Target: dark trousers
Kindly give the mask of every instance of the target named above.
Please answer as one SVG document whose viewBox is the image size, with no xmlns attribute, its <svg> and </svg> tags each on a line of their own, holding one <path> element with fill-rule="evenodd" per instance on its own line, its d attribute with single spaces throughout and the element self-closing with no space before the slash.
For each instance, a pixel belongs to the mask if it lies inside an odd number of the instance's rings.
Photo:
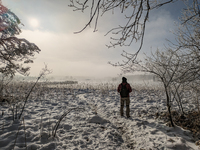
<svg viewBox="0 0 200 150">
<path fill-rule="evenodd" d="M 126 104 L 126 116 L 129 117 L 130 117 L 130 106 L 129 108 L 130 102 L 130 98 L 128 97 L 124 97 L 126 98 L 121 98 L 121 105 L 120 112 L 121 116 L 123 116 L 123 112 L 124 104 Z"/>
</svg>

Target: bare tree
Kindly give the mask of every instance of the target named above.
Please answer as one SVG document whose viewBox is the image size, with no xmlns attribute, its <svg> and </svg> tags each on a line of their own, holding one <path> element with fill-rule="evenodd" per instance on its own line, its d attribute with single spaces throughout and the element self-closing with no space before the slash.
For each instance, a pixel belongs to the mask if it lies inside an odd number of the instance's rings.
<svg viewBox="0 0 200 150">
<path fill-rule="evenodd" d="M 171 48 L 182 53 L 183 60 L 186 61 L 182 64 L 182 68 L 179 73 L 182 75 L 179 79 L 179 82 L 183 84 L 197 93 L 198 93 L 199 89 L 200 69 L 200 11 L 199 2 L 196 0 L 194 0 L 191 6 L 187 3 L 185 3 L 187 7 L 187 8 L 183 10 L 181 19 L 182 23 L 179 27 L 177 31 L 174 33 L 176 37 L 176 42 L 171 45 L 170 44 Z"/>
<path fill-rule="evenodd" d="M 147 56 L 144 62 L 145 63 L 140 62 L 126 69 L 125 71 L 131 72 L 132 71 L 141 71 L 150 73 L 155 75 L 163 85 L 165 91 L 166 99 L 166 104 L 169 115 L 169 119 L 170 121 L 172 126 L 175 126 L 174 125 L 171 112 L 172 103 L 173 103 L 175 99 L 179 108 L 182 116 L 183 114 L 184 116 L 184 108 L 182 104 L 182 99 L 184 95 L 183 94 L 186 88 L 184 87 L 191 87 L 191 85 L 195 85 L 192 83 L 196 83 L 197 80 L 199 80 L 200 67 L 197 66 L 199 65 L 195 65 L 196 61 L 196 60 L 192 59 L 191 55 L 188 55 L 179 49 L 175 50 L 177 51 L 168 48 L 167 50 L 161 51 L 157 50 L 155 53 L 150 56 Z"/>
<path fill-rule="evenodd" d="M 152 53 L 152 57 L 147 57 L 146 62 L 146 63 L 143 67 L 144 71 L 154 74 L 157 78 L 159 78 L 163 85 L 165 90 L 166 97 L 166 101 L 167 109 L 169 114 L 169 118 L 172 126 L 174 126 L 171 113 L 171 108 L 172 96 L 171 98 L 172 83 L 174 83 L 177 79 L 177 72 L 178 72 L 180 68 L 180 64 L 181 60 L 177 54 L 171 50 L 165 51 L 166 52 L 161 52 L 157 50 L 154 56 Z"/>
<path fill-rule="evenodd" d="M 106 35 L 110 33 L 112 33 L 114 36 L 111 37 L 111 41 L 109 46 L 107 47 L 124 46 L 129 46 L 131 45 L 133 41 L 140 42 L 140 45 L 136 52 L 127 53 L 125 50 L 122 55 L 122 56 L 126 58 L 126 60 L 122 62 L 124 63 L 117 63 L 112 65 L 124 67 L 125 65 L 126 67 L 133 63 L 135 63 L 137 56 L 141 49 L 143 44 L 145 32 L 146 25 L 150 16 L 150 12 L 151 10 L 159 8 L 167 4 L 172 3 L 178 1 L 178 0 L 158 0 L 160 1 L 154 0 L 82 0 L 84 1 L 76 0 L 70 0 L 70 4 L 69 6 L 74 8 L 74 11 L 80 11 L 84 12 L 86 9 L 90 9 L 89 14 L 90 12 L 90 18 L 86 25 L 79 31 L 74 33 L 79 33 L 86 29 L 93 22 L 95 23 L 94 30 L 94 32 L 97 31 L 97 27 L 99 16 L 101 16 L 111 11 L 120 11 L 120 12 L 125 14 L 125 17 L 127 20 L 125 25 L 120 25 L 117 27 L 115 27 L 109 31 Z M 200 14 L 200 11 L 196 11 L 195 14 L 188 14 L 187 19 L 185 18 L 182 19 L 183 24 L 194 18 L 194 16 Z M 195 7 L 198 7 L 198 1 L 196 0 L 192 0 Z M 180 1 L 187 2 L 187 0 L 179 0 Z M 127 15 L 126 10 L 130 10 L 128 14 Z M 190 4 L 192 3 L 190 0 Z"/>
</svg>

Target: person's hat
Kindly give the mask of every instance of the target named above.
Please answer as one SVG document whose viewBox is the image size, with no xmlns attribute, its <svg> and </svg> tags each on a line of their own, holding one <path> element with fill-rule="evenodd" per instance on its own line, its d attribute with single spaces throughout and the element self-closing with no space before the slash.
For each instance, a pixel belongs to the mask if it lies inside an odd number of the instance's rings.
<svg viewBox="0 0 200 150">
<path fill-rule="evenodd" d="M 128 80 L 124 77 L 122 77 L 122 81 L 125 82 Z"/>
</svg>

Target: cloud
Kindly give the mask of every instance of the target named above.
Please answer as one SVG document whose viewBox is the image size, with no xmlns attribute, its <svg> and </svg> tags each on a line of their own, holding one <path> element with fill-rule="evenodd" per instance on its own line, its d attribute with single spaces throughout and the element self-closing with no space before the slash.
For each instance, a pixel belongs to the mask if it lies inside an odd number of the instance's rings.
<svg viewBox="0 0 200 150">
<path fill-rule="evenodd" d="M 73 12 L 73 9 L 68 7 L 69 1 L 59 0 L 36 0 L 32 1 L 22 0 L 3 0 L 8 8 L 10 8 L 21 19 L 25 26 L 22 28 L 22 32 L 18 37 L 25 38 L 39 46 L 42 51 L 34 57 L 37 57 L 32 65 L 31 63 L 31 75 L 38 75 L 44 63 L 48 64 L 48 67 L 53 70 L 53 75 L 76 76 L 74 75 L 95 76 L 115 76 L 120 73 L 120 68 L 115 68 L 107 64 L 108 60 L 113 63 L 120 62 L 125 58 L 121 57 L 122 50 L 133 53 L 137 51 L 140 43 L 134 43 L 129 47 L 117 47 L 113 49 L 109 49 L 104 45 L 109 44 L 111 34 L 104 36 L 109 30 L 117 26 L 126 22 L 124 15 L 116 11 L 114 15 L 110 12 L 106 13 L 103 17 L 99 17 L 98 26 L 98 32 L 93 32 L 94 25 L 90 28 L 88 28 L 79 34 L 74 34 L 73 32 L 81 30 L 89 20 L 89 15 L 87 12 L 83 13 L 79 12 Z M 166 38 L 172 39 L 173 35 L 168 30 L 172 29 L 174 20 L 171 13 L 167 10 L 160 9 L 155 11 L 151 12 L 149 22 L 147 22 L 144 44 L 142 49 L 138 57 L 141 59 L 144 57 L 143 53 L 149 53 L 152 47 L 153 50 L 163 46 Z M 29 26 L 28 21 L 31 17 L 38 19 L 40 22 L 40 26 L 37 31 Z"/>
<path fill-rule="evenodd" d="M 139 47 L 139 43 L 134 43 L 129 47 L 118 47 L 114 49 L 109 49 L 104 45 L 110 42 L 109 36 L 105 37 L 105 32 L 99 31 L 94 33 L 92 28 L 84 30 L 81 34 L 75 34 L 72 32 L 52 32 L 44 30 L 22 30 L 22 33 L 19 37 L 25 38 L 31 42 L 34 42 L 42 50 L 40 54 L 36 56 L 35 62 L 31 66 L 31 75 L 37 75 L 40 69 L 44 62 L 53 70 L 53 75 L 68 75 L 73 76 L 77 75 L 90 76 L 114 76 L 120 73 L 120 68 L 115 68 L 107 64 L 108 61 L 111 61 L 112 63 L 121 62 L 124 58 L 120 55 L 123 49 L 129 52 L 134 53 L 137 49 Z M 143 47 L 139 55 L 139 59 L 142 59 L 144 57 L 143 53 L 149 54 L 152 46 L 154 50 L 158 47 L 163 47 L 163 44 L 166 43 L 165 38 L 171 36 L 171 34 L 168 27 L 172 27 L 174 20 L 171 18 L 169 13 L 162 11 L 160 15 L 155 16 L 147 23 L 147 27 L 145 35 L 145 39 Z"/>
<path fill-rule="evenodd" d="M 42 67 L 44 63 L 48 64 L 48 67 L 53 69 L 53 75 L 65 75 L 69 74 L 73 76 L 74 75 L 79 75 L 112 76 L 118 72 L 119 72 L 119 68 L 114 68 L 107 63 L 111 59 L 113 55 L 117 56 L 114 52 L 107 49 L 105 45 L 105 40 L 103 35 L 99 33 L 94 33 L 89 30 L 80 34 L 63 34 L 59 33 L 57 34 L 53 32 L 45 32 L 37 30 L 35 31 L 23 30 L 19 37 L 20 38 L 25 38 L 31 42 L 35 43 L 41 50 L 40 54 L 36 56 L 35 62 L 31 66 L 31 75 L 37 75 Z M 108 70 L 113 70 L 113 72 Z"/>
</svg>

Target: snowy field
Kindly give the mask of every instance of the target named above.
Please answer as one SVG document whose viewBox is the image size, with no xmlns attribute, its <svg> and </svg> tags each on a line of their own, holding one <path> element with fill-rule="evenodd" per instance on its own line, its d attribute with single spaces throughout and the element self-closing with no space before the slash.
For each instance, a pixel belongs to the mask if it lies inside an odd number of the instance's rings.
<svg viewBox="0 0 200 150">
<path fill-rule="evenodd" d="M 13 92 L 16 92 L 15 96 L 19 99 L 15 104 L 7 104 L 7 102 L 2 102 L 0 106 L 2 113 L 0 117 L 0 150 L 9 150 L 13 149 L 18 150 L 96 150 L 128 150 L 128 149 L 143 150 L 198 150 L 198 146 L 195 145 L 195 141 L 192 137 L 191 132 L 178 127 L 173 128 L 167 126 L 162 120 L 156 119 L 155 113 L 158 112 L 166 111 L 165 98 L 164 92 L 158 87 L 136 85 L 130 84 L 134 89 L 130 98 L 131 102 L 130 107 L 130 112 L 131 118 L 122 117 L 119 115 L 120 99 L 119 94 L 116 92 L 117 84 L 97 84 L 93 85 L 81 83 L 83 84 L 78 84 L 63 86 L 56 85 L 56 86 L 49 88 L 41 85 L 36 87 L 30 96 L 20 120 L 14 118 L 19 116 L 19 114 L 24 103 L 21 101 L 26 94 L 22 92 L 19 93 L 21 86 L 17 88 L 13 88 Z M 192 103 L 187 106 L 189 108 L 196 108 Z M 22 88 L 30 89 L 30 86 Z"/>
</svg>

